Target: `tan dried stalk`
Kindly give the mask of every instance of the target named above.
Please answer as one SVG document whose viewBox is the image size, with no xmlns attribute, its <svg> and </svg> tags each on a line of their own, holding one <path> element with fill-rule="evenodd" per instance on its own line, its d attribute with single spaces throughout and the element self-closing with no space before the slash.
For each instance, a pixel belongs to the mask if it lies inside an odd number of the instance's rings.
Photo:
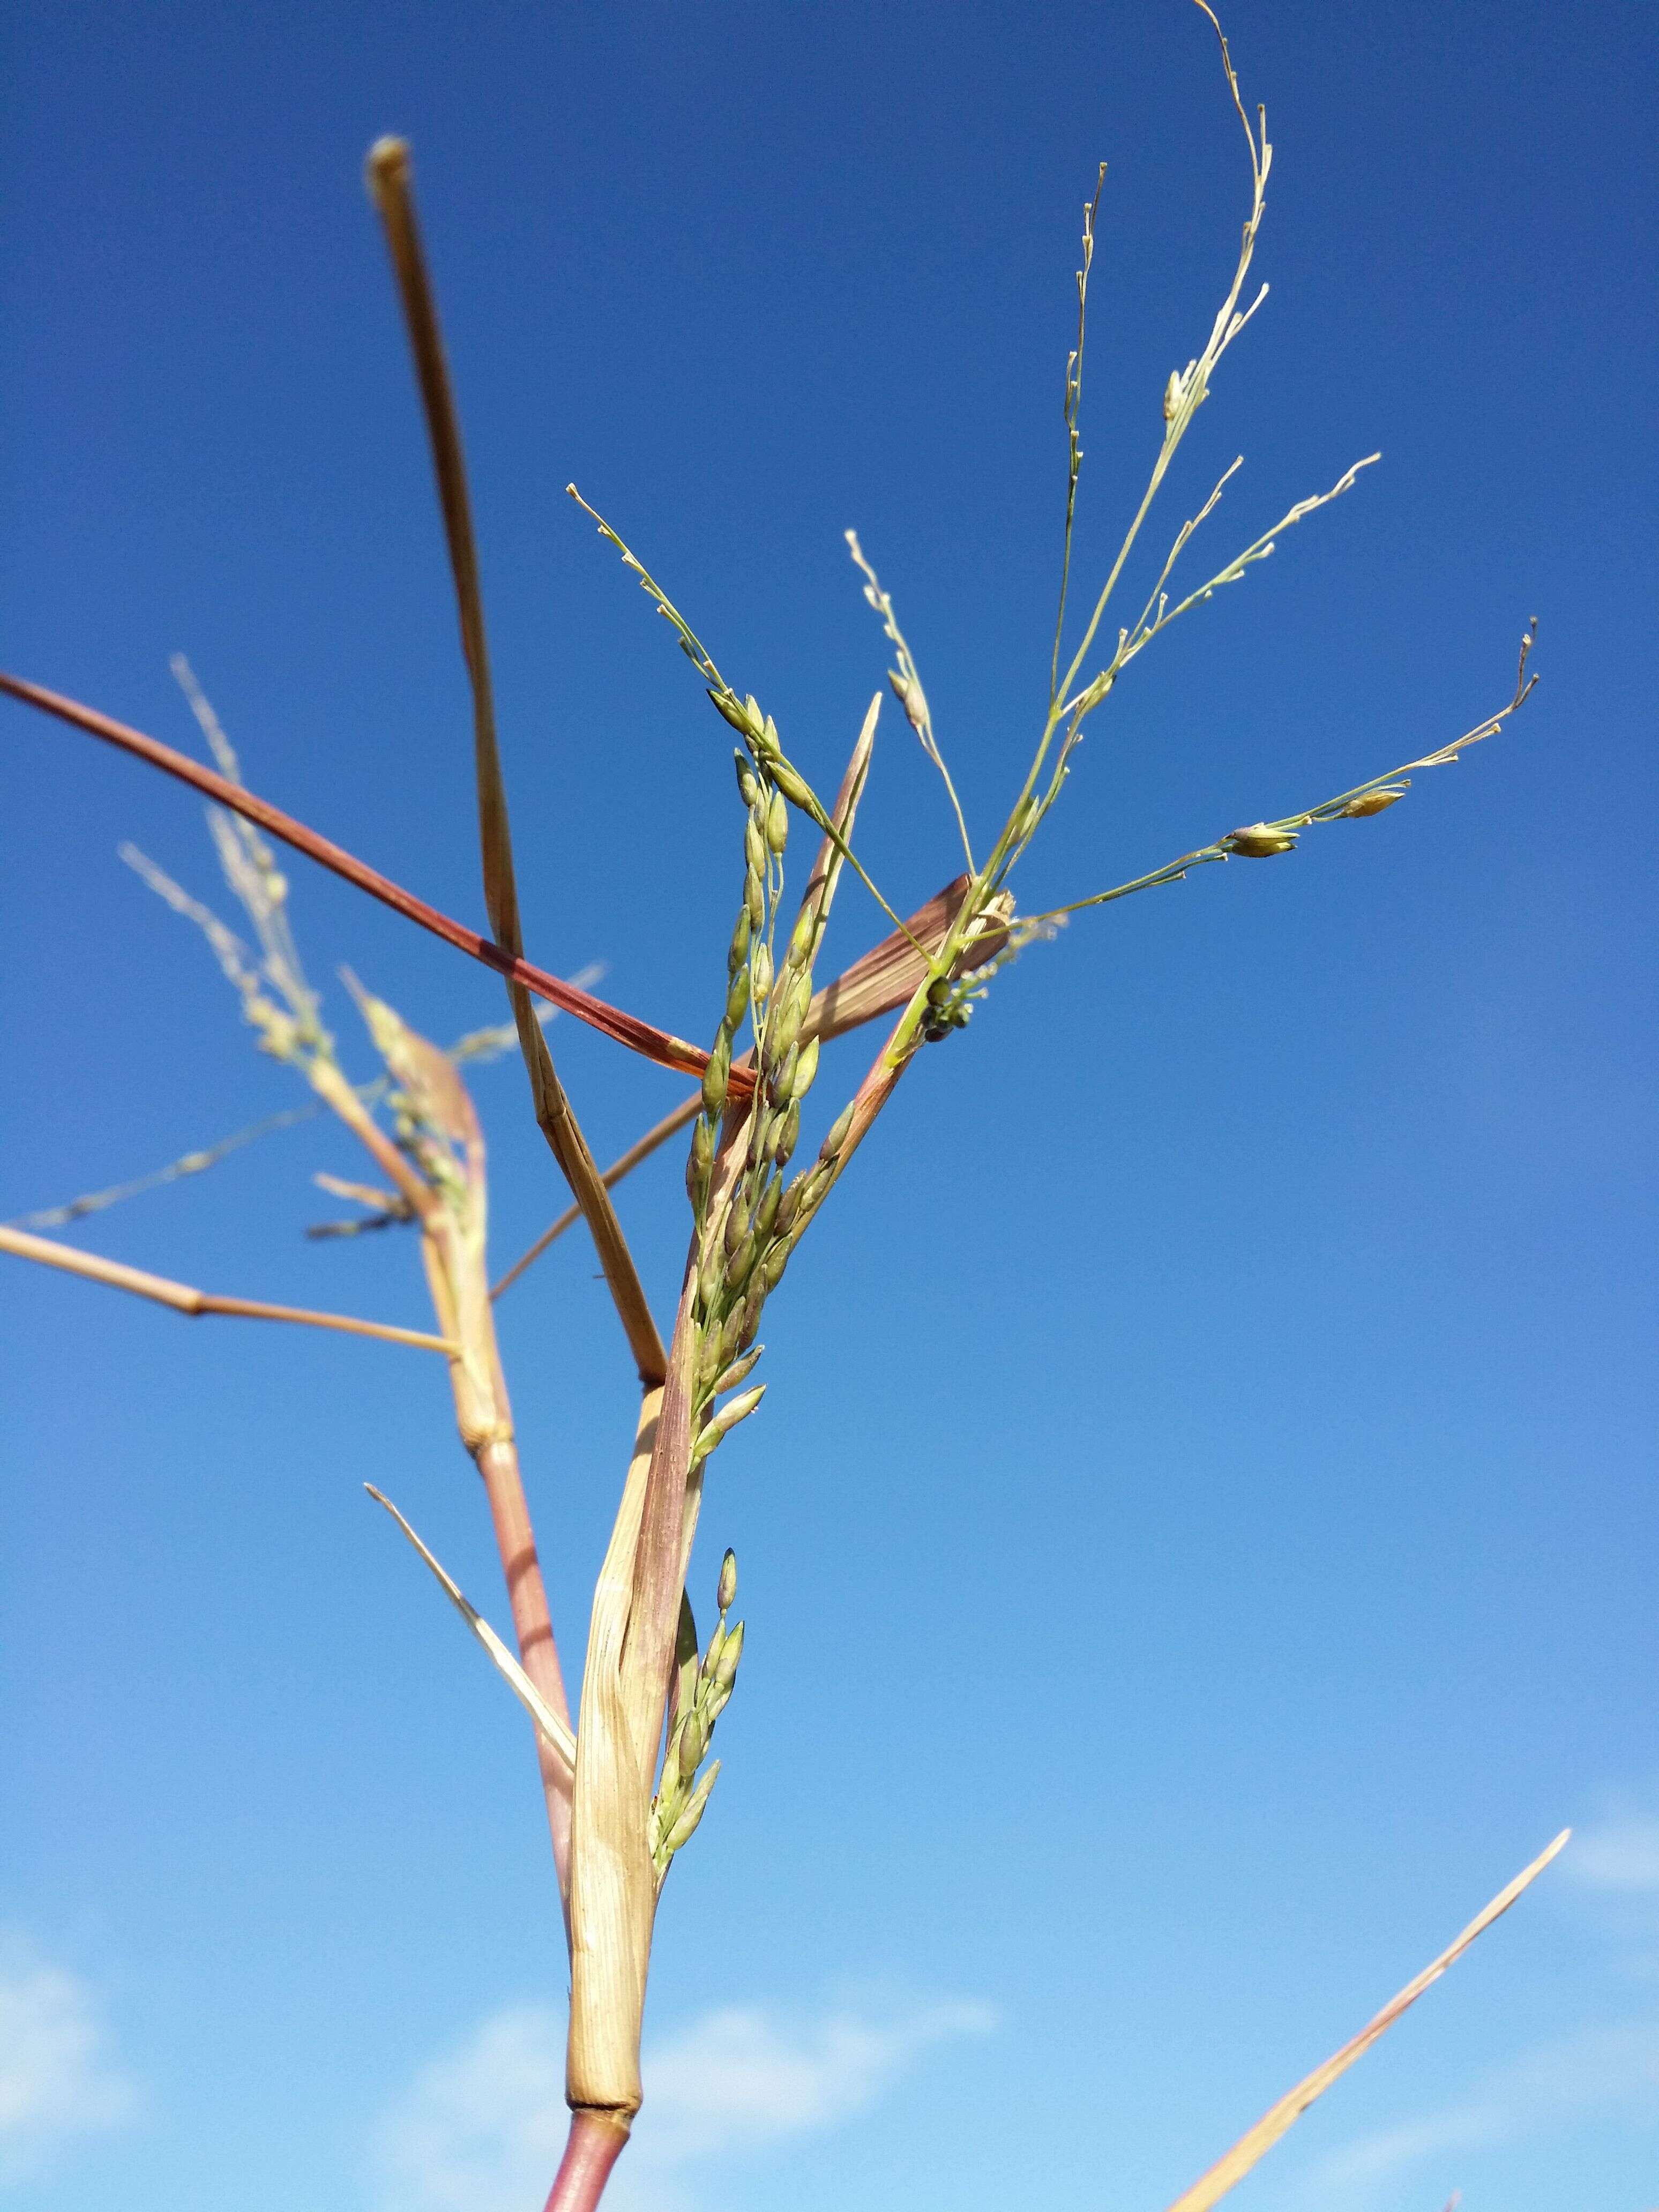
<svg viewBox="0 0 1659 2212">
<path fill-rule="evenodd" d="M 1531 1863 L 1515 1877 L 1436 1959 L 1392 1999 L 1364 2028 L 1274 2105 L 1206 2174 L 1168 2208 L 1168 2212 L 1209 2212 L 1287 2131 L 1298 2118 L 1350 2067 L 1356 2063 L 1516 1900 L 1566 1845 L 1571 1832 L 1563 1830 Z"/>
<path fill-rule="evenodd" d="M 387 137 L 371 148 L 366 167 L 369 189 L 386 228 L 425 412 L 457 599 L 463 650 L 474 699 L 474 747 L 478 821 L 485 899 L 496 942 L 515 961 L 522 958 L 523 945 L 508 814 L 498 748 L 484 619 L 462 444 L 436 310 L 413 203 L 409 149 L 402 140 Z M 525 984 L 508 975 L 508 995 L 535 1103 L 536 1118 L 589 1226 L 645 1389 L 660 1384 L 665 1370 L 663 1347 L 613 1206 L 558 1077 Z"/>
<path fill-rule="evenodd" d="M 460 1347 L 451 1339 L 362 1318 L 212 1293 L 18 1230 L 0 1226 L 0 1251 L 140 1296 L 187 1316 L 220 1316 L 295 1323 L 429 1350 L 453 1357 Z"/>
</svg>

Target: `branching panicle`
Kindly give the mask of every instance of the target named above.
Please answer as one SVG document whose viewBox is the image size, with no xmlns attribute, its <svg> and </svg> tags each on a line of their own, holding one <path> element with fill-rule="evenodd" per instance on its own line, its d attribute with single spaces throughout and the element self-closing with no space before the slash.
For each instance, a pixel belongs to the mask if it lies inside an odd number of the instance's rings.
<svg viewBox="0 0 1659 2212">
<path fill-rule="evenodd" d="M 1090 286 L 1106 165 L 1084 210 L 1075 339 L 1066 368 L 1066 489 L 1058 599 L 1043 723 L 995 845 L 978 861 L 925 690 L 890 597 L 851 530 L 846 541 L 896 662 L 887 682 L 949 796 L 968 871 L 902 921 L 852 849 L 883 696 L 872 698 L 832 807 L 825 808 L 756 697 L 735 691 L 690 623 L 610 524 L 568 486 L 669 625 L 738 744 L 744 872 L 713 1045 L 708 1053 L 588 994 L 526 962 L 460 427 L 414 204 L 408 145 L 388 137 L 369 151 L 368 185 L 384 223 L 424 410 L 470 685 L 483 893 L 493 936 L 481 938 L 244 788 L 237 755 L 183 657 L 173 665 L 216 769 L 21 678 L 0 676 L 0 688 L 145 760 L 205 795 L 218 862 L 252 933 L 250 944 L 131 845 L 121 857 L 205 939 L 265 1052 L 296 1069 L 369 1154 L 379 1180 L 315 1179 L 360 1212 L 307 1233 L 337 1239 L 403 1224 L 415 1234 L 436 1321 L 434 1332 L 207 1292 L 4 1225 L 0 1251 L 192 1315 L 238 1316 L 363 1336 L 439 1353 L 447 1364 L 459 1432 L 483 1482 L 513 1612 L 516 1657 L 390 1501 L 372 1487 L 532 1718 L 572 1967 L 567 2083 L 573 2131 L 546 2212 L 592 2212 L 641 2100 L 640 2040 L 655 1911 L 671 1863 L 698 1826 L 720 1768 L 709 1750 L 744 1647 L 733 1553 L 721 1562 L 710 1637 L 702 1646 L 687 1586 L 708 1457 L 764 1399 L 758 1327 L 799 1243 L 919 1051 L 962 1029 L 992 979 L 1027 945 L 1053 938 L 1068 916 L 1228 860 L 1285 856 L 1311 827 L 1370 818 L 1399 803 L 1417 771 L 1447 764 L 1503 727 L 1534 690 L 1528 625 L 1510 702 L 1457 739 L 1296 814 L 1245 824 L 1137 879 L 1035 915 L 1018 915 L 1009 881 L 1065 784 L 1087 724 L 1131 662 L 1179 618 L 1270 556 L 1283 533 L 1349 491 L 1374 453 L 1288 512 L 1196 587 L 1172 599 L 1175 569 L 1243 463 L 1236 459 L 1176 534 L 1137 617 L 1121 627 L 1112 605 L 1165 477 L 1224 356 L 1267 296 L 1246 297 L 1273 157 L 1261 108 L 1252 121 L 1211 0 L 1194 0 L 1215 30 L 1226 88 L 1248 143 L 1251 194 L 1231 277 L 1202 347 L 1164 382 L 1157 455 L 1074 649 L 1067 655 Z M 578 1729 L 574 1729 L 523 1484 L 491 1302 L 577 1219 L 588 1223 L 642 1386 L 628 1474 L 592 1602 Z M 506 977 L 514 1018 L 438 1048 L 345 973 L 385 1074 L 361 1087 L 346 1079 L 294 942 L 285 878 L 268 836 L 302 852 Z M 483 1135 L 460 1070 L 519 1048 L 538 1121 L 576 1200 L 491 1289 L 486 1263 L 488 1199 Z M 600 1175 L 553 1066 L 543 1026 L 560 1006 L 625 1047 L 701 1085 Z M 610 1195 L 616 1183 L 690 1124 L 685 1184 L 693 1221 L 671 1341 L 664 1347 Z M 1501 1913 L 1560 1848 L 1561 1838 L 1354 2039 L 1268 2112 L 1170 2211 L 1207 2212 L 1309 2105 Z M 870 1021 L 896 1017 L 878 1053 L 805 1167 L 793 1167 L 823 1043 Z M 819 989 L 814 982 L 842 868 L 856 872 L 894 923 L 893 933 Z M 55 1225 L 212 1164 L 292 1112 L 133 1181 L 29 1218 Z M 784 905 L 792 810 L 813 823 L 821 841 L 793 911 Z"/>
</svg>

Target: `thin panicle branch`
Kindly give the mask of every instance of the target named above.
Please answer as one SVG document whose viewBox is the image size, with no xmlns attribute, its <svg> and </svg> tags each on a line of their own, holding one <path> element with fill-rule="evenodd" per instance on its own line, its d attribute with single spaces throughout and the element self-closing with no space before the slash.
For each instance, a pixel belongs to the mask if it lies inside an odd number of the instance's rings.
<svg viewBox="0 0 1659 2212">
<path fill-rule="evenodd" d="M 738 732 L 758 767 L 777 785 L 788 802 L 805 812 L 821 832 L 835 840 L 842 856 L 897 928 L 906 926 L 839 833 L 831 816 L 798 768 L 783 754 L 775 723 L 763 713 L 752 695 L 741 698 L 727 683 L 690 624 L 611 526 L 584 499 L 573 482 L 566 486 L 567 493 L 593 520 L 600 535 L 611 544 L 678 635 L 682 650 L 703 678 L 712 702 L 728 725 Z"/>
<path fill-rule="evenodd" d="M 0 1250 L 149 1299 L 188 1316 L 218 1316 L 289 1322 L 379 1340 L 454 1356 L 459 1346 L 447 1338 L 356 1317 L 211 1293 L 15 1229 L 0 1226 Z"/>
<path fill-rule="evenodd" d="M 1135 627 L 1121 632 L 1111 661 L 1079 696 L 1060 708 L 1063 715 L 1081 706 L 1086 713 L 1104 696 L 1123 668 L 1155 637 L 1193 606 L 1208 600 L 1218 588 L 1243 580 L 1250 567 L 1272 556 L 1280 534 L 1350 491 L 1361 471 L 1380 461 L 1381 453 L 1374 453 L 1352 464 L 1328 490 L 1298 500 L 1282 517 L 1207 580 L 1171 607 L 1164 589 L 1182 550 L 1218 502 L 1224 488 L 1242 465 L 1242 455 L 1229 466 L 1197 514 L 1183 525 Z"/>
<path fill-rule="evenodd" d="M 1252 174 L 1252 198 L 1234 275 L 1202 351 L 1181 371 L 1173 372 L 1165 388 L 1164 438 L 1146 490 L 1116 555 L 1084 635 L 1062 682 L 1054 686 L 1056 701 L 1072 693 L 1110 599 L 1168 468 L 1195 413 L 1208 394 L 1210 380 L 1220 359 L 1265 300 L 1267 288 L 1263 284 L 1249 308 L 1240 312 L 1237 304 L 1250 267 L 1265 208 L 1265 196 L 1273 150 L 1266 135 L 1265 109 L 1259 111 L 1259 128 L 1253 127 L 1247 115 L 1224 36 L 1207 0 L 1194 0 L 1216 28 L 1229 91 L 1245 131 Z"/>
<path fill-rule="evenodd" d="M 464 652 L 474 699 L 475 775 L 485 901 L 495 940 L 514 958 L 522 957 L 523 944 L 507 807 L 499 756 L 483 615 L 463 451 L 434 297 L 422 251 L 410 187 L 409 148 L 398 138 L 382 138 L 371 149 L 367 167 L 369 188 L 383 221 L 399 288 L 428 430 L 455 586 Z M 509 977 L 508 992 L 539 1125 L 586 1221 L 643 1384 L 651 1388 L 664 1378 L 665 1354 L 618 1217 L 556 1069 L 523 983 Z"/>
<path fill-rule="evenodd" d="M 429 933 L 651 1061 L 680 1072 L 701 1075 L 708 1057 L 701 1048 L 617 1009 L 513 954 L 416 896 L 329 840 L 256 795 L 173 749 L 80 702 L 21 678 L 0 672 L 0 691 L 114 745 L 216 800 Z"/>
<path fill-rule="evenodd" d="M 889 683 L 928 759 L 934 764 L 943 780 L 955 817 L 969 873 L 976 868 L 962 805 L 932 725 L 931 709 L 913 657 L 898 624 L 891 598 L 882 587 L 875 570 L 863 553 L 856 532 L 849 528 L 844 534 L 853 560 L 866 579 L 864 594 L 867 603 L 882 618 L 885 635 L 895 647 L 899 666 L 889 675 Z"/>
<path fill-rule="evenodd" d="M 11 1226 L 36 1231 L 60 1227 L 180 1179 L 204 1172 L 264 1136 L 314 1118 L 321 1109 L 316 1103 L 274 1114 L 210 1146 L 186 1153 L 161 1168 L 99 1191 L 80 1194 L 68 1201 L 20 1217 Z"/>
<path fill-rule="evenodd" d="M 1221 2160 L 1168 2208 L 1168 2212 L 1209 2212 L 1289 2130 L 1297 2118 L 1382 2037 L 1415 2002 L 1508 1909 L 1565 1846 L 1571 1831 L 1562 1831 L 1542 1852 L 1497 1895 L 1462 1933 L 1356 2035 L 1271 2108 Z"/>
<path fill-rule="evenodd" d="M 1066 364 L 1064 418 L 1067 438 L 1068 467 L 1060 580 L 1051 661 L 1049 702 L 1051 711 L 1058 696 L 1059 665 L 1069 589 L 1077 495 L 1083 455 L 1079 431 L 1087 322 L 1087 304 L 1098 210 L 1108 166 L 1103 161 L 1099 166 L 1095 194 L 1085 208 L 1080 265 L 1074 278 L 1078 298 L 1078 319 L 1075 343 Z"/>
<path fill-rule="evenodd" d="M 1152 888 L 1182 880 L 1192 869 L 1237 857 L 1273 858 L 1293 849 L 1304 829 L 1340 820 L 1367 819 L 1387 810 L 1406 794 L 1413 772 L 1455 763 L 1464 750 L 1498 732 L 1509 718 L 1523 705 L 1540 679 L 1527 666 L 1537 635 L 1535 618 L 1522 638 L 1515 690 L 1506 706 L 1444 746 L 1369 780 L 1298 813 L 1244 826 L 1146 875 L 1029 918 L 1027 926 L 1035 927 Z"/>
</svg>

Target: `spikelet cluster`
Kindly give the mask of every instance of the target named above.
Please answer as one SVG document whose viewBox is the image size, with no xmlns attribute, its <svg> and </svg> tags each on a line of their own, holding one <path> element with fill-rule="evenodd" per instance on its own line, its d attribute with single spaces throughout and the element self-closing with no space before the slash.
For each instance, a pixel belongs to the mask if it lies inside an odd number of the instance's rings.
<svg viewBox="0 0 1659 2212">
<path fill-rule="evenodd" d="M 811 1169 L 786 1178 L 799 1139 L 802 1102 L 816 1078 L 820 1048 L 817 1037 L 801 1038 L 813 994 L 813 970 L 838 872 L 834 864 L 816 872 L 781 951 L 776 944 L 790 818 L 787 794 L 763 747 L 757 760 L 735 755 L 738 784 L 745 810 L 744 892 L 728 955 L 727 994 L 703 1083 L 703 1109 L 694 1127 L 686 1182 L 697 1225 L 696 1277 L 693 1297 L 698 1352 L 692 1414 L 694 1468 L 758 1404 L 765 1386 L 749 1388 L 715 1412 L 714 1401 L 740 1389 L 761 1355 L 755 1340 L 765 1300 L 781 1279 L 799 1237 L 830 1182 L 850 1126 L 850 1108 L 837 1120 Z M 741 1103 L 731 1097 L 732 1060 L 745 1019 L 752 1036 L 753 1092 Z M 738 1168 L 718 1208 L 709 1203 L 723 1127 L 726 1142 L 742 1148 Z"/>
<path fill-rule="evenodd" d="M 699 1824 L 721 1765 L 714 1759 L 698 1779 L 698 1771 L 707 1753 L 714 1724 L 732 1694 L 744 1642 L 744 1623 L 728 1627 L 727 1616 L 737 1590 L 736 1556 L 729 1548 L 724 1556 L 717 1590 L 718 1620 L 705 1652 L 696 1656 L 695 1631 L 689 1632 L 689 1662 L 681 1668 L 678 1705 L 670 1733 L 649 1825 L 649 1844 L 659 1884 L 672 1856 L 690 1838 Z"/>
</svg>

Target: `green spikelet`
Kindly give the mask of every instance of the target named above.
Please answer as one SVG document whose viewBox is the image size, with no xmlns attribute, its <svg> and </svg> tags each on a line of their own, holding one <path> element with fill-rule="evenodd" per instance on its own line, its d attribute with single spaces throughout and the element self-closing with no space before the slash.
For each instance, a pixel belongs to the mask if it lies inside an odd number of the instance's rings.
<svg viewBox="0 0 1659 2212">
<path fill-rule="evenodd" d="M 739 1621 L 724 1641 L 721 1651 L 713 1672 L 713 1680 L 718 1686 L 729 1691 L 734 1680 L 741 1656 L 744 1635 L 744 1624 Z M 733 1561 L 732 1593 L 735 1596 L 735 1561 Z"/>
<path fill-rule="evenodd" d="M 723 1281 L 726 1290 L 734 1294 L 741 1290 L 753 1267 L 757 1253 L 757 1247 L 752 1236 L 748 1236 L 726 1255 L 723 1273 Z"/>
<path fill-rule="evenodd" d="M 791 1042 L 773 1066 L 768 1094 L 775 1109 L 781 1109 L 787 1107 L 793 1094 L 793 1085 L 799 1059 L 798 1048 Z"/>
<path fill-rule="evenodd" d="M 783 1059 L 798 1038 L 805 1009 L 797 989 L 784 993 L 781 989 L 775 1000 L 768 1027 L 766 1042 L 768 1055 L 775 1063 Z"/>
<path fill-rule="evenodd" d="M 699 1824 L 720 1767 L 720 1761 L 712 1763 L 682 1813 L 665 1838 L 660 1847 L 664 1863 L 688 1841 Z"/>
<path fill-rule="evenodd" d="M 786 1165 L 794 1151 L 799 1134 L 800 1113 L 799 1102 L 792 1100 L 784 1116 L 776 1147 L 775 1158 L 780 1170 Z"/>
<path fill-rule="evenodd" d="M 757 1236 L 763 1240 L 769 1237 L 774 1228 L 781 1199 L 783 1188 L 781 1177 L 775 1176 L 769 1182 L 754 1214 L 754 1226 Z"/>
<path fill-rule="evenodd" d="M 820 1049 L 818 1040 L 815 1036 L 799 1048 L 798 1060 L 791 1088 L 791 1104 L 799 1101 L 810 1089 L 816 1077 Z"/>
<path fill-rule="evenodd" d="M 836 1119 L 824 1139 L 820 1151 L 820 1159 L 828 1162 L 836 1158 L 842 1150 L 850 1132 L 854 1111 L 854 1104 L 849 1103 Z"/>
<path fill-rule="evenodd" d="M 799 807 L 816 821 L 820 818 L 821 811 L 817 805 L 810 788 L 793 767 L 780 757 L 770 757 L 769 767 L 775 781 L 788 799 Z M 769 733 L 775 742 L 775 730 L 769 720 L 768 728 Z"/>
<path fill-rule="evenodd" d="M 738 1387 L 753 1370 L 764 1352 L 764 1346 L 756 1346 L 742 1358 L 726 1367 L 717 1376 L 712 1387 L 712 1395 L 719 1396 Z M 730 1603 L 730 1598 L 721 1601 L 721 1609 Z"/>
<path fill-rule="evenodd" d="M 728 976 L 733 975 L 747 958 L 751 938 L 751 921 L 746 905 L 738 915 L 728 955 Z"/>
<path fill-rule="evenodd" d="M 732 1206 L 727 1216 L 722 1239 L 725 1251 L 728 1255 L 747 1237 L 750 1224 L 750 1209 L 745 1200 L 739 1197 Z"/>
<path fill-rule="evenodd" d="M 804 968 L 815 942 L 817 926 L 817 914 L 811 907 L 805 907 L 797 918 L 791 938 L 787 957 L 790 964 L 796 969 Z"/>
<path fill-rule="evenodd" d="M 702 1077 L 702 1090 L 705 1110 L 711 1118 L 718 1118 L 723 1111 L 728 1087 L 731 1053 L 729 1036 L 723 1031 L 718 1039 Z"/>
<path fill-rule="evenodd" d="M 785 1189 L 778 1207 L 775 1226 L 775 1234 L 781 1237 L 787 1237 L 794 1224 L 805 1194 L 806 1176 L 801 1173 Z"/>
</svg>

